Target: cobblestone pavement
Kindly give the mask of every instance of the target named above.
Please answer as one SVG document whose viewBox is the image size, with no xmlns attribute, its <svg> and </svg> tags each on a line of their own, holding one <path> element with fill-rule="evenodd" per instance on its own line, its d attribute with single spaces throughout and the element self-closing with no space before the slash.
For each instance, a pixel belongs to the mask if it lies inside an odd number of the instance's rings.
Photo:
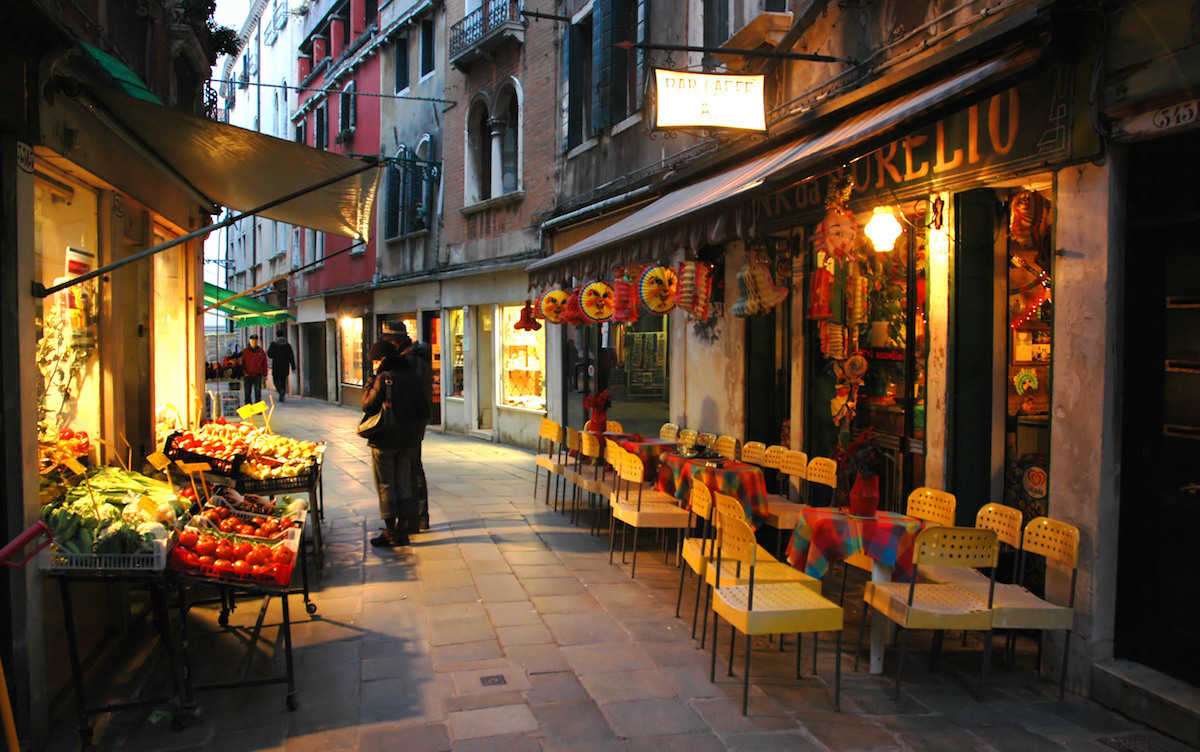
<svg viewBox="0 0 1200 752">
<path fill-rule="evenodd" d="M 843 659 L 843 713 L 831 710 L 832 640 L 823 639 L 819 675 L 794 678 L 794 639 L 783 654 L 763 639 L 754 644 L 749 716 L 741 716 L 741 640 L 735 677 L 718 668 L 716 684 L 708 681 L 708 656 L 690 636 L 691 591 L 684 599 L 685 619 L 673 618 L 679 573 L 651 543 L 640 555 L 637 579 L 631 581 L 628 566 L 608 565 L 607 539 L 593 535 L 532 497 L 532 455 L 522 450 L 431 432 L 424 445 L 433 527 L 406 549 L 376 550 L 365 543 L 379 525 L 368 450 L 354 432 L 356 411 L 293 399 L 275 410 L 273 425 L 280 434 L 329 441 L 325 470 L 326 544 L 324 563 L 312 587 L 319 612 L 310 618 L 292 598 L 299 710 L 288 712 L 282 685 L 199 694 L 200 715 L 179 732 L 148 720 L 148 713 L 128 711 L 97 723 L 97 747 L 116 750 L 399 750 L 411 752 L 446 750 L 784 750 L 791 752 L 826 750 L 991 750 L 1103 752 L 1122 747 L 1102 740 L 1155 741 L 1163 751 L 1184 748 L 1078 696 L 1056 701 L 1056 685 L 1033 674 L 1030 645 L 1020 652 L 1016 669 L 993 664 L 986 703 L 974 699 L 980 642 L 972 637 L 965 649 L 951 638 L 935 673 L 928 672 L 927 637 L 913 635 L 903 695 L 893 702 L 891 679 L 853 672 L 849 650 Z M 241 665 L 249 628 L 263 619 L 262 639 L 251 647 L 248 676 L 278 674 L 283 666 L 278 599 L 263 608 L 253 600 L 239 604 L 226 631 L 216 624 L 216 606 L 196 606 L 189 620 L 199 682 L 229 675 Z M 861 598 L 861 575 L 849 588 L 846 643 L 853 650 Z M 51 749 L 78 747 L 67 699 Z M 104 674 L 117 691 L 137 684 L 140 672 L 125 665 Z M 151 660 L 136 650 L 126 650 L 122 661 Z M 722 665 L 729 633 L 721 631 Z M 836 581 L 824 585 L 836 599 Z"/>
</svg>

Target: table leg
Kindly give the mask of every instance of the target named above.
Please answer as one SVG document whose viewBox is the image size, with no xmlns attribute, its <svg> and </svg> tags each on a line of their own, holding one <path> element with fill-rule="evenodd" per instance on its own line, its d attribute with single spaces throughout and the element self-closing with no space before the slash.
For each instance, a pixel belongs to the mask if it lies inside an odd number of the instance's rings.
<svg viewBox="0 0 1200 752">
<path fill-rule="evenodd" d="M 92 732 L 88 719 L 85 691 L 80 661 L 74 622 L 74 614 L 69 589 L 69 582 L 65 578 L 60 580 L 60 591 L 64 615 L 64 624 L 68 646 L 68 651 L 77 706 L 78 726 L 82 744 L 85 748 L 91 744 Z"/>
<path fill-rule="evenodd" d="M 883 674 L 884 655 L 888 638 L 889 621 L 878 614 L 874 614 L 870 626 L 871 633 L 870 654 L 870 674 Z M 892 567 L 878 561 L 873 561 L 871 581 L 881 583 L 891 582 L 892 576 Z M 865 602 L 863 608 L 870 608 Z"/>
<path fill-rule="evenodd" d="M 165 584 L 156 582 L 150 586 L 152 606 L 154 613 L 154 620 L 159 630 L 166 654 L 174 688 L 177 706 L 172 719 L 172 728 L 178 730 L 182 728 L 189 704 L 181 668 L 174 649 L 170 618 L 170 613 Z"/>
<path fill-rule="evenodd" d="M 282 626 L 284 639 L 285 655 L 286 681 L 287 689 L 286 704 L 289 711 L 294 711 L 299 706 L 295 695 L 296 693 L 294 676 L 291 629 L 289 606 L 289 595 L 285 590 L 279 597 L 281 598 Z"/>
<path fill-rule="evenodd" d="M 178 582 L 178 598 L 181 626 L 181 645 L 184 699 L 185 703 L 190 706 L 194 703 L 192 689 L 190 646 L 188 627 L 188 608 L 186 588 L 183 582 Z"/>
</svg>

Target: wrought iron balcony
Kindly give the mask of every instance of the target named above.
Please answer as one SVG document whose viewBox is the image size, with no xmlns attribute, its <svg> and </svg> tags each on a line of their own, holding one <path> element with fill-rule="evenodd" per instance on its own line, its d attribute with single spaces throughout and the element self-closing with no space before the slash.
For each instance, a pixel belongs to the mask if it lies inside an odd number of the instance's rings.
<svg viewBox="0 0 1200 752">
<path fill-rule="evenodd" d="M 464 70 L 471 62 L 484 56 L 491 50 L 509 40 L 523 43 L 524 35 L 520 0 L 483 0 L 483 4 L 451 27 L 449 38 L 449 58 L 452 65 Z"/>
</svg>

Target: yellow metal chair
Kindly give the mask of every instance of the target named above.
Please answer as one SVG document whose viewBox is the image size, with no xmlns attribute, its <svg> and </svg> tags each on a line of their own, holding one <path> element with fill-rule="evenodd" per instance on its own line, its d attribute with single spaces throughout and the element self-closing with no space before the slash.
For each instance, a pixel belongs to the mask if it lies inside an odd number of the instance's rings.
<svg viewBox="0 0 1200 752">
<path fill-rule="evenodd" d="M 800 519 L 803 509 L 808 508 L 806 504 L 791 501 L 792 478 L 797 479 L 796 486 L 802 492 L 806 481 L 808 460 L 804 452 L 793 450 L 786 450 L 783 455 L 779 468 L 784 494 L 767 495 L 767 515 L 763 524 L 777 530 L 777 545 L 776 556 L 782 557 L 784 552 L 784 534 L 794 530 Z"/>
<path fill-rule="evenodd" d="M 608 499 L 613 492 L 613 484 L 608 475 L 608 468 L 600 440 L 596 435 L 584 432 L 580 434 L 580 451 L 581 463 L 577 474 L 576 485 L 579 492 L 588 494 L 588 502 L 591 519 L 590 530 L 594 532 L 597 527 L 597 498 Z M 573 522 L 577 522 L 577 511 L 573 507 Z"/>
<path fill-rule="evenodd" d="M 751 464 L 762 466 L 766 446 L 763 442 L 753 441 L 744 444 L 741 450 L 741 461 Z"/>
<path fill-rule="evenodd" d="M 673 441 L 677 439 L 680 430 L 677 424 L 667 422 L 663 424 L 660 429 L 659 434 L 659 439 L 669 440 Z"/>
<path fill-rule="evenodd" d="M 758 564 L 757 576 L 760 582 L 790 582 L 799 583 L 819 594 L 821 590 L 821 582 L 787 563 L 776 559 L 765 548 L 758 546 L 756 556 Z M 713 493 L 716 516 L 713 523 L 718 529 L 723 520 L 722 515 L 746 520 L 745 510 L 737 499 L 720 493 Z M 734 584 L 743 584 L 747 574 L 742 570 L 740 561 L 726 561 L 720 574 L 722 581 Z M 716 586 L 716 567 L 711 565 L 704 575 L 709 586 Z"/>
<path fill-rule="evenodd" d="M 835 710 L 840 711 L 841 657 L 843 618 L 843 609 L 803 584 L 791 582 L 765 582 L 759 576 L 758 549 L 753 532 L 740 509 L 736 515 L 724 515 L 718 507 L 716 514 L 719 522 L 716 571 L 717 575 L 712 602 L 714 637 L 710 667 L 710 681 L 715 680 L 718 619 L 723 617 L 732 628 L 728 675 L 732 676 L 737 631 L 745 635 L 742 715 L 747 713 L 752 636 L 797 633 L 797 679 L 801 672 L 802 643 L 800 637 L 805 632 L 817 633 L 827 631 L 836 633 L 835 677 L 833 703 Z M 735 562 L 746 569 L 745 582 L 726 579 L 721 572 L 725 562 Z M 819 641 L 814 633 L 814 643 Z"/>
<path fill-rule="evenodd" d="M 623 428 L 621 423 L 617 421 L 610 420 L 606 422 L 606 427 L 604 431 L 614 433 L 624 433 Z"/>
<path fill-rule="evenodd" d="M 1023 516 L 1020 510 L 1002 504 L 988 503 L 977 512 L 975 527 L 994 530 L 1001 544 L 1010 546 L 1015 550 L 1020 550 Z M 922 580 L 938 583 L 956 583 L 962 585 L 987 585 L 988 577 L 974 569 L 958 567 L 944 567 L 929 565 L 922 569 Z M 1012 581 L 1017 581 L 1017 569 L 1019 556 L 1015 556 L 1013 562 Z"/>
<path fill-rule="evenodd" d="M 565 468 L 561 446 L 563 439 L 563 433 L 562 426 L 554 421 L 547 419 L 541 419 L 535 462 L 534 497 L 536 498 L 537 481 L 540 469 L 547 470 L 546 487 L 544 503 L 549 504 L 550 478 L 551 474 L 561 476 Z M 543 453 L 543 445 L 547 451 Z"/>
<path fill-rule="evenodd" d="M 717 438 L 716 434 L 704 432 L 697 433 L 696 442 L 707 448 L 713 448 Z"/>
<path fill-rule="evenodd" d="M 720 436 L 714 441 L 713 448 L 720 456 L 726 459 L 735 461 L 738 460 L 739 448 L 739 441 L 735 438 L 731 436 Z"/>
<path fill-rule="evenodd" d="M 826 457 L 814 457 L 809 459 L 806 475 L 804 502 L 811 505 L 813 487 L 818 485 L 827 487 L 832 490 L 831 501 L 835 498 L 838 484 L 838 467 L 836 461 Z"/>
<path fill-rule="evenodd" d="M 1028 555 L 1043 556 L 1049 566 L 1053 563 L 1071 569 L 1070 599 L 1065 607 L 1040 598 L 1018 584 L 999 584 L 995 586 L 993 628 L 1015 630 L 1063 630 L 1065 635 L 1060 676 L 1059 699 L 1064 697 L 1070 647 L 1070 637 L 1073 627 L 1079 533 L 1075 526 L 1045 517 L 1039 517 L 1030 521 L 1024 530 L 1019 553 L 1022 564 L 1018 580 L 1023 576 L 1024 562 Z M 977 583 L 965 587 L 979 598 L 983 590 Z M 1014 635 L 1010 633 L 1006 650 L 1011 661 Z M 1039 640 L 1039 662 L 1040 666 L 1041 644 Z"/>
<path fill-rule="evenodd" d="M 615 521 L 623 522 L 622 533 L 622 565 L 625 561 L 626 541 L 626 528 L 634 527 L 633 550 L 631 578 L 636 577 L 636 567 L 638 534 L 641 528 L 685 530 L 689 527 L 689 512 L 679 506 L 674 496 L 654 489 L 643 483 L 644 467 L 640 458 L 631 453 L 621 450 L 619 477 L 625 490 L 624 498 L 619 500 L 619 489 L 614 495 L 610 525 L 610 565 L 615 544 Z M 632 497 L 636 486 L 636 499 Z"/>
<path fill-rule="evenodd" d="M 781 469 L 783 458 L 786 453 L 787 449 L 780 445 L 772 445 L 765 448 L 763 456 L 762 467 L 777 470 Z"/>
<path fill-rule="evenodd" d="M 562 507 L 565 512 L 567 505 L 567 486 L 576 487 L 578 479 L 580 466 L 580 431 L 565 425 L 564 429 L 563 454 L 563 468 L 561 475 L 563 488 L 562 495 Z M 559 499 L 558 488 L 556 488 L 553 510 L 558 511 Z M 574 490 L 571 497 L 575 496 Z"/>
<path fill-rule="evenodd" d="M 679 444 L 685 447 L 690 447 L 696 444 L 698 435 L 696 431 L 688 429 L 680 429 L 676 439 Z"/>
<path fill-rule="evenodd" d="M 914 578 L 912 583 L 867 582 L 864 591 L 864 607 L 856 653 L 856 669 L 868 611 L 872 610 L 901 627 L 901 650 L 897 665 L 895 696 L 899 697 L 901 678 L 909 631 L 915 629 L 936 630 L 931 659 L 939 652 L 945 630 L 985 631 L 985 644 L 981 663 L 980 696 L 981 700 L 992 647 L 994 573 L 998 558 L 998 539 L 995 531 L 987 529 L 937 526 L 923 530 L 916 539 L 914 551 Z M 930 565 L 970 567 L 990 567 L 993 574 L 982 596 L 955 584 L 917 583 L 921 566 Z"/>
</svg>

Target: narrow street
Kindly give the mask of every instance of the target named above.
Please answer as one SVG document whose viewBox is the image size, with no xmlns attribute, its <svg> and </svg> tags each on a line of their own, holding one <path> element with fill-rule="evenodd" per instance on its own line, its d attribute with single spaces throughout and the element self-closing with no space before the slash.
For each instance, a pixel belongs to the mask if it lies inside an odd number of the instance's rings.
<svg viewBox="0 0 1200 752">
<path fill-rule="evenodd" d="M 196 698 L 203 712 L 177 733 L 166 723 L 147 723 L 147 712 L 128 712 L 98 724 L 97 750 L 403 750 L 409 752 L 448 750 L 915 750 L 1040 750 L 1184 749 L 1179 745 L 1075 695 L 1058 702 L 1055 683 L 1032 674 L 1032 645 L 1024 642 L 1016 670 L 993 663 L 986 703 L 975 700 L 980 641 L 973 634 L 965 651 L 954 634 L 935 674 L 928 671 L 927 636 L 912 640 L 901 702 L 892 701 L 891 654 L 886 678 L 851 671 L 859 610 L 848 608 L 841 714 L 831 708 L 833 641 L 823 634 L 819 677 L 811 676 L 807 650 L 803 680 L 794 679 L 794 638 L 782 655 L 764 641 L 756 642 L 748 718 L 741 717 L 741 644 L 734 678 L 723 672 L 729 633 L 723 629 L 716 684 L 708 682 L 708 656 L 689 635 L 693 579 L 684 600 L 685 618 L 673 618 L 679 574 L 651 544 L 640 555 L 636 581 L 626 566 L 608 565 L 607 537 L 595 537 L 531 496 L 533 457 L 526 451 L 430 432 L 423 454 L 431 491 L 432 530 L 417 536 L 411 548 L 379 550 L 366 545 L 379 524 L 368 450 L 355 433 L 356 411 L 291 399 L 274 412 L 273 426 L 280 434 L 329 442 L 324 477 L 327 533 L 323 571 L 312 582 L 318 614 L 309 618 L 298 596 L 291 601 L 300 709 L 286 710 L 283 686 L 207 693 Z M 257 602 L 246 601 L 233 614 L 230 631 L 216 625 L 216 606 L 195 607 L 189 621 L 199 680 L 212 680 L 238 666 L 248 628 L 260 616 Z M 250 673 L 268 675 L 283 671 L 279 604 L 272 601 Z M 65 751 L 78 746 L 69 700 L 50 748 Z M 860 589 L 851 585 L 846 605 L 861 603 Z M 1113 739 L 1159 746 L 1119 746 Z"/>
</svg>

